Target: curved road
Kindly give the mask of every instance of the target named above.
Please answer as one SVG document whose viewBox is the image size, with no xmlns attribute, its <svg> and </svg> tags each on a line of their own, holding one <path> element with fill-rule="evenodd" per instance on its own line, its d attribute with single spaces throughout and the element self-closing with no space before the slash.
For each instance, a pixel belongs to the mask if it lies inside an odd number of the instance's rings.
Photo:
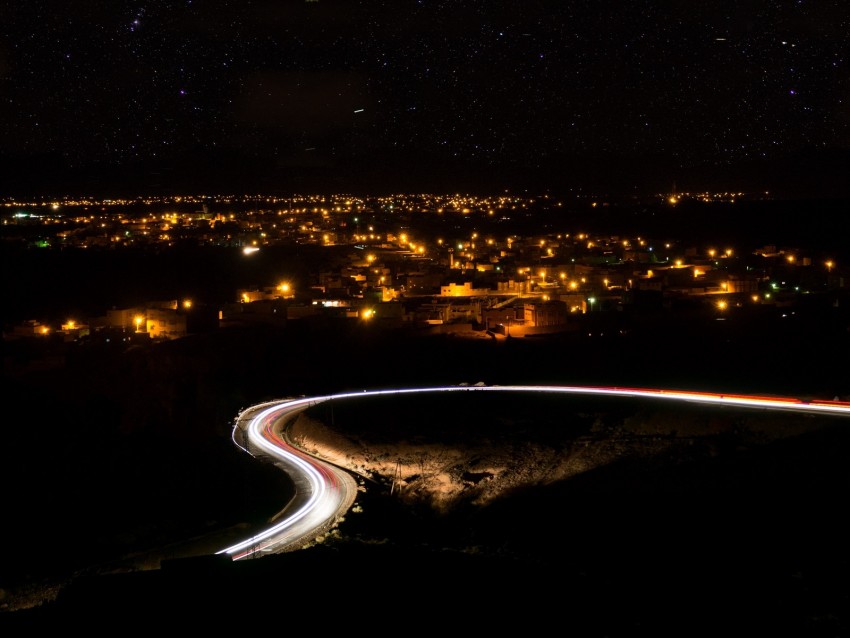
<svg viewBox="0 0 850 638">
<path fill-rule="evenodd" d="M 278 516 L 283 518 L 266 530 L 230 547 L 220 550 L 217 554 L 227 553 L 236 560 L 257 554 L 276 553 L 295 546 L 316 536 L 329 527 L 352 505 L 356 494 L 356 482 L 349 473 L 310 456 L 289 443 L 285 433 L 286 426 L 303 410 L 330 397 L 290 399 L 253 406 L 240 414 L 234 427 L 233 438 L 235 443 L 254 456 L 270 457 L 275 464 L 289 474 L 295 485 L 295 496 Z"/>
<path fill-rule="evenodd" d="M 286 427 L 302 410 L 328 400 L 410 393 L 474 391 L 495 391 L 616 396 L 656 399 L 761 409 L 850 416 L 850 403 L 835 401 L 808 401 L 790 398 L 631 388 L 571 386 L 481 386 L 475 385 L 381 390 L 274 401 L 254 406 L 240 413 L 233 431 L 234 442 L 251 455 L 270 457 L 277 466 L 287 472 L 295 483 L 296 495 L 278 516 L 282 518 L 266 530 L 230 547 L 220 550 L 217 554 L 229 554 L 235 560 L 257 554 L 278 553 L 296 547 L 326 530 L 353 504 L 357 488 L 355 480 L 348 472 L 314 458 L 292 445 L 286 437 Z"/>
</svg>

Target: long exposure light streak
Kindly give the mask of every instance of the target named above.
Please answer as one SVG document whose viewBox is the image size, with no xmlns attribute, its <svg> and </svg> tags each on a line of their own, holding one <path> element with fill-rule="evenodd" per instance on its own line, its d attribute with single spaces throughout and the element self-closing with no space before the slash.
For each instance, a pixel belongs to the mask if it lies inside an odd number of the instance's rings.
<svg viewBox="0 0 850 638">
<path fill-rule="evenodd" d="M 261 552 L 272 553 L 284 550 L 295 541 L 326 525 L 341 508 L 344 500 L 349 497 L 342 482 L 351 478 L 347 473 L 310 456 L 287 442 L 277 431 L 284 429 L 283 421 L 312 406 L 333 399 L 351 399 L 380 396 L 421 393 L 485 391 L 490 392 L 539 393 L 631 397 L 761 409 L 826 414 L 850 417 L 850 402 L 730 394 L 658 389 L 612 387 L 531 385 L 527 386 L 484 386 L 474 385 L 374 390 L 268 402 L 251 407 L 240 414 L 234 427 L 233 440 L 241 448 L 251 453 L 252 447 L 280 461 L 301 490 L 294 501 L 298 503 L 280 522 L 257 534 L 217 553 L 230 555 L 236 560 Z M 244 445 L 236 440 L 240 431 Z"/>
</svg>

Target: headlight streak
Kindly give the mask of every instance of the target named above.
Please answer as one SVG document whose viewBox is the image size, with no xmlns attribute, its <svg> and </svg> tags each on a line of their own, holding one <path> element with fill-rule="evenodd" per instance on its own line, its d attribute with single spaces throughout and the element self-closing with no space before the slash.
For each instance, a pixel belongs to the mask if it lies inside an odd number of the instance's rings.
<svg viewBox="0 0 850 638">
<path fill-rule="evenodd" d="M 247 447 L 240 444 L 236 439 L 236 434 L 239 429 L 237 424 L 233 429 L 231 435 L 232 442 L 239 448 L 252 456 L 254 456 Z"/>
<path fill-rule="evenodd" d="M 811 413 L 823 413 L 850 417 L 850 403 L 838 401 L 805 400 L 783 397 L 765 397 L 744 395 L 657 389 L 589 386 L 531 386 L 451 386 L 374 390 L 267 402 L 245 410 L 237 421 L 232 438 L 239 448 L 252 453 L 236 441 L 235 432 L 246 413 L 257 412 L 244 428 L 248 446 L 253 444 L 268 454 L 293 466 L 299 477 L 307 481 L 309 496 L 306 502 L 280 522 L 260 533 L 232 546 L 217 552 L 230 554 L 237 560 L 273 546 L 280 550 L 286 543 L 278 538 L 296 523 L 311 514 L 317 521 L 317 527 L 325 524 L 336 511 L 340 502 L 336 475 L 323 462 L 315 460 L 306 453 L 291 446 L 275 432 L 274 425 L 283 417 L 293 415 L 311 406 L 333 399 L 351 399 L 380 396 L 436 392 L 467 392 L 471 391 L 514 392 L 614 396 L 680 401 L 707 404 Z"/>
<path fill-rule="evenodd" d="M 260 542 L 280 534 L 306 516 L 324 498 L 327 488 L 327 484 L 313 462 L 308 462 L 285 447 L 285 443 L 277 437 L 266 437 L 274 421 L 273 416 L 281 416 L 294 412 L 296 408 L 305 408 L 311 400 L 303 399 L 283 403 L 267 408 L 251 419 L 247 429 L 248 441 L 259 447 L 272 456 L 286 461 L 295 466 L 309 482 L 310 494 L 307 502 L 279 523 L 252 537 L 216 553 L 236 554 L 242 550 L 257 546 Z M 250 551 L 243 555 L 254 553 Z"/>
</svg>

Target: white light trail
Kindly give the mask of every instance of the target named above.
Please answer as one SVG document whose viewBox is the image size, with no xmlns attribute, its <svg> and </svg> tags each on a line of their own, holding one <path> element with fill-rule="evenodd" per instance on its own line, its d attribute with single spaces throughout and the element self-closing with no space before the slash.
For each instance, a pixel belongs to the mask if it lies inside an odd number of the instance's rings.
<svg viewBox="0 0 850 638">
<path fill-rule="evenodd" d="M 277 551 L 283 549 L 288 541 L 305 536 L 310 530 L 325 525 L 341 505 L 343 496 L 337 486 L 329 484 L 325 477 L 336 471 L 323 462 L 309 458 L 307 454 L 294 448 L 275 435 L 272 427 L 285 416 L 291 416 L 311 406 L 332 399 L 349 399 L 393 395 L 442 392 L 519 392 L 629 397 L 678 401 L 749 408 L 829 414 L 850 417 L 850 402 L 817 400 L 807 401 L 795 398 L 758 396 L 656 389 L 583 386 L 562 386 L 532 385 L 528 386 L 452 386 L 375 390 L 277 401 L 260 404 L 242 412 L 234 429 L 234 434 L 243 418 L 254 412 L 244 429 L 248 447 L 252 444 L 290 467 L 295 480 L 306 481 L 306 501 L 285 517 L 282 521 L 260 533 L 216 553 L 232 555 L 235 560 L 272 547 Z M 305 526 L 298 530 L 292 529 L 302 520 Z"/>
</svg>

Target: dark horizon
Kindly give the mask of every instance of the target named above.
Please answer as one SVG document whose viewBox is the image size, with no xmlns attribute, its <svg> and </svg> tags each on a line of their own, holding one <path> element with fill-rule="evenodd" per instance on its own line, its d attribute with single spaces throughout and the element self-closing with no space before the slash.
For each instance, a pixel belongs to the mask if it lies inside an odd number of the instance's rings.
<svg viewBox="0 0 850 638">
<path fill-rule="evenodd" d="M 127 164 L 95 164 L 82 168 L 69 168 L 55 155 L 24 157 L 0 157 L 0 195 L 7 197 L 53 197 L 86 195 L 104 197 L 163 196 L 194 193 L 291 195 L 297 193 L 375 195 L 398 193 L 455 193 L 485 195 L 507 192 L 531 194 L 584 195 L 618 197 L 645 197 L 676 192 L 737 192 L 768 195 L 771 199 L 844 199 L 850 197 L 850 150 L 828 149 L 820 151 L 803 151 L 779 159 L 743 162 L 733 166 L 698 165 L 682 168 L 656 158 L 595 157 L 553 159 L 534 168 L 511 165 L 474 165 L 458 161 L 397 155 L 375 156 L 366 161 L 349 158 L 330 160 L 323 164 L 291 166 L 261 157 L 235 156 L 222 160 L 199 153 L 188 154 L 169 162 L 138 162 Z"/>
</svg>

